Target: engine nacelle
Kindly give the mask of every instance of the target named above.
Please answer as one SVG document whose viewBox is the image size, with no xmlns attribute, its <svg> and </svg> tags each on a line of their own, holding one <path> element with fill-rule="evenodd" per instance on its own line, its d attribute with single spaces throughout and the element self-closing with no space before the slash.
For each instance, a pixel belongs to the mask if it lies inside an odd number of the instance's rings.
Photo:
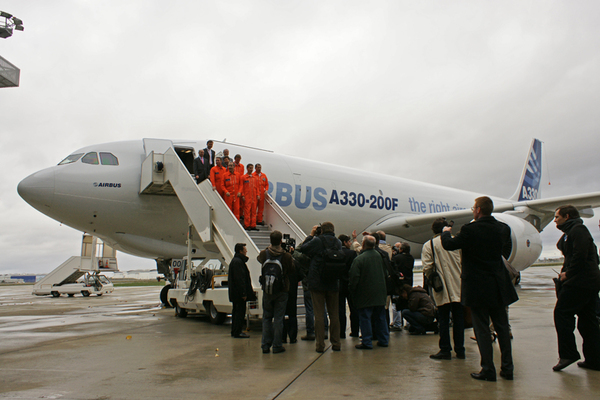
<svg viewBox="0 0 600 400">
<path fill-rule="evenodd" d="M 493 215 L 496 219 L 505 223 L 511 228 L 511 234 L 512 248 L 510 256 L 508 260 L 516 270 L 521 271 L 533 264 L 539 257 L 542 251 L 542 243 L 540 235 L 536 228 L 527 221 L 515 216 L 503 213 Z"/>
</svg>

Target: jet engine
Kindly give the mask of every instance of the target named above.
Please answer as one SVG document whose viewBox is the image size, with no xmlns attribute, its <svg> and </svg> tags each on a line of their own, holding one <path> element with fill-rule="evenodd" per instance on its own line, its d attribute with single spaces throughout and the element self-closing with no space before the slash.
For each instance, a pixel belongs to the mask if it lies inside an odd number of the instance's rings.
<svg viewBox="0 0 600 400">
<path fill-rule="evenodd" d="M 516 270 L 521 271 L 533 264 L 539 257 L 542 251 L 542 243 L 540 235 L 537 229 L 527 221 L 518 217 L 504 213 L 492 214 L 496 219 L 505 223 L 511 228 L 511 234 L 512 248 L 510 256 L 508 260 Z"/>
</svg>

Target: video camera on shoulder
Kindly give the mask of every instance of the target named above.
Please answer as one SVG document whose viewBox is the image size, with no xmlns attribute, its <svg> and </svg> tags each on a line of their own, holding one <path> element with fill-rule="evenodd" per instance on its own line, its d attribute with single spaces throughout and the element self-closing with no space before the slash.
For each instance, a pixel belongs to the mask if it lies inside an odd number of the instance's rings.
<svg viewBox="0 0 600 400">
<path fill-rule="evenodd" d="M 296 246 L 296 243 L 295 239 L 290 237 L 290 234 L 283 234 L 283 237 L 281 245 L 282 249 L 287 252 L 292 253 Z"/>
</svg>

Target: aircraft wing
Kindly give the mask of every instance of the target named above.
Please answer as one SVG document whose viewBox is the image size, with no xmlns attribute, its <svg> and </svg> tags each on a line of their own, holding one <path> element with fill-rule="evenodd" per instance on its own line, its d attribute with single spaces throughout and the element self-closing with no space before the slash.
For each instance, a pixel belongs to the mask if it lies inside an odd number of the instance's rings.
<svg viewBox="0 0 600 400">
<path fill-rule="evenodd" d="M 553 213 L 558 206 L 569 204 L 574 206 L 581 210 L 582 210 L 600 207 L 600 192 L 593 192 L 582 194 L 558 197 L 519 202 L 515 204 L 515 207 L 526 206 L 538 212 L 547 213 Z M 593 212 L 590 216 L 589 217 L 593 216 Z"/>
<path fill-rule="evenodd" d="M 431 238 L 431 225 L 435 219 L 442 217 L 455 222 L 455 227 L 459 228 L 472 220 L 473 215 L 470 209 L 463 210 L 423 214 L 391 214 L 379 220 L 366 230 L 371 231 L 382 230 L 388 234 L 406 239 L 418 243 L 424 243 Z M 528 207 L 535 214 L 540 214 L 544 215 L 542 227 L 552 220 L 556 208 L 562 205 L 571 204 L 579 209 L 582 217 L 591 217 L 595 214 L 590 209 L 600 207 L 600 191 L 578 195 L 574 195 L 535 200 L 496 204 L 494 208 L 494 213 L 501 213 L 509 211 L 518 211 Z"/>
<path fill-rule="evenodd" d="M 462 210 L 446 212 L 426 214 L 391 214 L 381 219 L 369 227 L 366 231 L 374 231 L 381 230 L 388 234 L 409 240 L 416 243 L 424 243 L 432 237 L 431 226 L 434 220 L 443 217 L 450 221 L 454 221 L 456 226 L 459 227 L 471 221 L 473 217 L 472 211 L 468 209 Z M 511 204 L 510 209 L 513 208 Z"/>
</svg>

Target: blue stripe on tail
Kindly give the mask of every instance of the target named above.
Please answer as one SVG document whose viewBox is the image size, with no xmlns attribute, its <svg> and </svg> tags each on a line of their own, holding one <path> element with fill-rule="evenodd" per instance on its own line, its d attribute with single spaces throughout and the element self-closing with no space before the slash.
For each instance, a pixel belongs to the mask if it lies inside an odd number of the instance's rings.
<svg viewBox="0 0 600 400">
<path fill-rule="evenodd" d="M 538 198 L 542 172 L 542 159 L 541 150 L 542 144 L 538 139 L 534 139 L 530 151 L 526 165 L 519 192 L 518 201 L 534 200 Z"/>
</svg>

